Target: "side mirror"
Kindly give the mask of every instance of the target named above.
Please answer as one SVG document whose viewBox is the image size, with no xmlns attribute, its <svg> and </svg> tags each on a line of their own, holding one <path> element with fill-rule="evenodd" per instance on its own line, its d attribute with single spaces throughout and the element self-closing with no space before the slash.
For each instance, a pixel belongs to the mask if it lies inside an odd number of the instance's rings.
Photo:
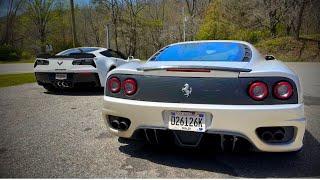
<svg viewBox="0 0 320 180">
<path fill-rule="evenodd" d="M 128 60 L 133 60 L 135 58 L 132 56 L 128 56 Z"/>
<path fill-rule="evenodd" d="M 269 60 L 275 60 L 275 57 L 272 55 L 265 55 L 265 59 L 268 61 Z"/>
</svg>

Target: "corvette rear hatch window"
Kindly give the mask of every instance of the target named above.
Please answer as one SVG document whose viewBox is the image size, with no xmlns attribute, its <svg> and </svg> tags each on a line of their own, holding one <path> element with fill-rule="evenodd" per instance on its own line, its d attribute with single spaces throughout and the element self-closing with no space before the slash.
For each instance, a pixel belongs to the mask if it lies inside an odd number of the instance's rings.
<svg viewBox="0 0 320 180">
<path fill-rule="evenodd" d="M 166 47 L 152 57 L 150 61 L 227 61 L 236 62 L 249 61 L 251 57 L 251 52 L 249 48 L 244 45 L 239 43 L 227 42 L 202 42 L 200 43 L 194 43 L 178 44 Z"/>
<path fill-rule="evenodd" d="M 74 48 L 63 51 L 57 54 L 52 56 L 53 55 L 47 54 L 41 54 L 36 57 L 39 58 L 46 59 L 51 58 L 62 58 L 66 60 L 69 59 L 89 58 L 93 58 L 96 56 L 90 52 L 92 52 L 98 50 L 98 48 L 94 48 L 88 47 L 86 48 Z"/>
<path fill-rule="evenodd" d="M 85 48 L 75 48 L 66 50 L 59 53 L 56 55 L 62 55 L 66 56 L 74 54 L 86 53 L 90 53 L 90 52 L 98 50 L 98 48 L 94 48 L 89 47 Z"/>
</svg>

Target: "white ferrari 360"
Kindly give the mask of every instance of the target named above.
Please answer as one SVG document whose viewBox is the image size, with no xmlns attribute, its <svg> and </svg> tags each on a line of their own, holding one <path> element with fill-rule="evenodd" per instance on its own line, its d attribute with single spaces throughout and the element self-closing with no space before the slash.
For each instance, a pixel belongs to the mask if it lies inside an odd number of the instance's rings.
<svg viewBox="0 0 320 180">
<path fill-rule="evenodd" d="M 107 73 L 111 70 L 129 61 L 122 53 L 109 49 L 98 47 L 80 47 L 66 50 L 59 53 L 54 56 L 45 56 L 37 58 L 34 64 L 34 70 L 37 82 L 46 89 L 52 91 L 59 89 L 66 89 L 76 87 L 86 87 L 90 86 L 95 87 L 104 87 L 105 82 Z"/>
<path fill-rule="evenodd" d="M 285 65 L 271 56 L 262 56 L 251 44 L 241 41 L 194 41 L 173 44 L 166 46 L 153 55 L 146 63 L 134 62 L 123 65 L 108 73 L 105 91 L 103 109 L 103 118 L 110 131 L 119 137 L 137 139 L 143 139 L 152 144 L 158 144 L 171 142 L 176 145 L 192 147 L 210 146 L 225 150 L 238 150 L 248 146 L 261 151 L 276 152 L 296 151 L 302 148 L 306 123 L 302 91 L 298 76 Z"/>
</svg>

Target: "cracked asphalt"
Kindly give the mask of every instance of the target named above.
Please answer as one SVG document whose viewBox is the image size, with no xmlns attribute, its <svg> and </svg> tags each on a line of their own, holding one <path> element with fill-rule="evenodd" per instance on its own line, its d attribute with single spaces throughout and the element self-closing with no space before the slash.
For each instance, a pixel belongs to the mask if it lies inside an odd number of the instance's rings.
<svg viewBox="0 0 320 180">
<path fill-rule="evenodd" d="M 102 91 L 78 91 L 60 94 L 52 94 L 47 92 L 41 87 L 34 83 L 0 89 L 0 177 L 37 177 L 48 178 L 52 177 L 71 178 L 160 178 L 217 178 L 240 177 L 254 178 L 267 177 L 320 177 L 320 93 L 320 63 L 287 63 L 300 75 L 305 93 L 305 111 L 308 122 L 304 142 L 304 148 L 298 153 L 212 153 L 204 151 L 174 148 L 157 148 L 134 142 L 122 142 L 108 132 L 101 117 Z"/>
</svg>

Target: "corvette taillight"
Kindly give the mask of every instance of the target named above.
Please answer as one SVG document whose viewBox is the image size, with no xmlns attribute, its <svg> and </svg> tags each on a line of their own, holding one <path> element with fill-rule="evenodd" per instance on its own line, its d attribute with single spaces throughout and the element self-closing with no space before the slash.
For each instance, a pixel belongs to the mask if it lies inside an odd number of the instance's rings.
<svg viewBox="0 0 320 180">
<path fill-rule="evenodd" d="M 115 77 L 113 77 L 109 79 L 107 83 L 108 90 L 113 93 L 116 93 L 120 92 L 121 88 L 121 83 L 119 79 Z"/>
<path fill-rule="evenodd" d="M 276 98 L 284 100 L 288 99 L 292 96 L 293 92 L 293 90 L 292 86 L 289 82 L 283 81 L 276 83 L 273 89 L 273 93 Z"/>
<path fill-rule="evenodd" d="M 253 99 L 259 101 L 264 100 L 268 95 L 268 88 L 267 86 L 264 82 L 258 81 L 253 83 L 249 86 L 248 92 L 249 96 Z"/>
<path fill-rule="evenodd" d="M 123 85 L 124 93 L 127 95 L 132 95 L 136 93 L 137 91 L 137 83 L 135 79 L 129 78 L 123 81 Z"/>
<path fill-rule="evenodd" d="M 90 66 L 96 67 L 96 65 L 94 61 L 94 59 L 76 59 L 78 60 L 73 60 L 72 64 L 75 65 L 92 65 Z"/>
<path fill-rule="evenodd" d="M 49 61 L 47 60 L 36 59 L 35 63 L 34 64 L 34 68 L 38 65 L 49 65 Z"/>
</svg>

